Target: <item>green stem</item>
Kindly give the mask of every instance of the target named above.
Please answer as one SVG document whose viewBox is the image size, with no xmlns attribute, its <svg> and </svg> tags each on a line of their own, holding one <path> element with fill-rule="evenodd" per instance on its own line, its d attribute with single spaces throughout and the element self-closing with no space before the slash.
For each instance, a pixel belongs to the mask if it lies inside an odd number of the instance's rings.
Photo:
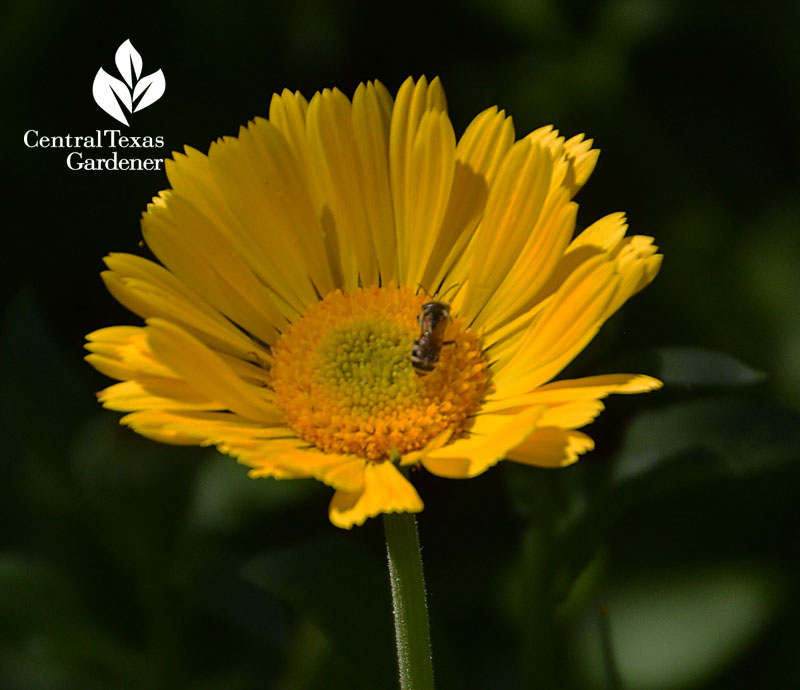
<svg viewBox="0 0 800 690">
<path fill-rule="evenodd" d="M 392 595 L 400 686 L 401 690 L 433 690 L 433 675 L 427 607 L 419 540 L 415 516 L 409 513 L 383 515 Z"/>
</svg>

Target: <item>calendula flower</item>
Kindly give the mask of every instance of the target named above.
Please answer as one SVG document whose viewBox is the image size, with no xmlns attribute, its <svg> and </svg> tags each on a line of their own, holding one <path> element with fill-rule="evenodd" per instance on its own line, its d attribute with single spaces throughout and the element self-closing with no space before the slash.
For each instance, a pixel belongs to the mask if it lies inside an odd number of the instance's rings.
<svg viewBox="0 0 800 690">
<path fill-rule="evenodd" d="M 566 139 L 549 126 L 516 140 L 511 118 L 494 107 L 479 114 L 457 141 L 439 81 L 406 80 L 394 99 L 379 82 L 359 85 L 351 102 L 340 90 L 324 90 L 309 101 L 289 91 L 273 96 L 268 119 L 257 118 L 239 131 L 212 144 L 207 155 L 188 147 L 165 165 L 171 187 L 154 198 L 141 219 L 144 239 L 161 264 L 134 255 L 110 254 L 102 277 L 113 296 L 145 321 L 145 325 L 107 327 L 88 335 L 89 362 L 119 382 L 98 394 L 106 408 L 128 412 L 120 421 L 144 436 L 166 443 L 212 445 L 250 467 L 251 477 L 315 478 L 336 489 L 328 513 L 333 524 L 346 528 L 382 513 L 420 511 L 424 505 L 402 468 L 419 465 L 441 477 L 466 478 L 482 473 L 502 459 L 544 467 L 563 467 L 594 446 L 590 437 L 578 430 L 597 416 L 608 393 L 643 393 L 661 385 L 648 375 L 620 374 L 551 382 L 628 298 L 654 279 L 662 259 L 649 237 L 627 235 L 623 213 L 608 215 L 574 236 L 577 205 L 572 199 L 593 171 L 598 153 L 582 135 Z"/>
</svg>

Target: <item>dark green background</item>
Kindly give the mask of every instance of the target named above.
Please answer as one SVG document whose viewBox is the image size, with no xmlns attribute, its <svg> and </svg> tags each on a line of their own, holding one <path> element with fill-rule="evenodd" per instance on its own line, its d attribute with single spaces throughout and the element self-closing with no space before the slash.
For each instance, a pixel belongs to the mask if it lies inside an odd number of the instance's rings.
<svg viewBox="0 0 800 690">
<path fill-rule="evenodd" d="M 359 81 L 379 77 L 393 92 L 409 74 L 442 77 L 457 133 L 483 108 L 497 104 L 513 115 L 519 135 L 551 122 L 568 135 L 587 131 L 602 151 L 598 169 L 579 197 L 581 227 L 609 212 L 627 210 L 633 231 L 655 236 L 666 257 L 659 279 L 614 318 L 568 372 L 574 375 L 632 370 L 661 375 L 668 385 L 658 394 L 614 399 L 591 429 L 598 451 L 560 473 L 504 465 L 466 483 L 415 476 L 427 508 L 419 520 L 429 587 L 438 688 L 629 688 L 800 688 L 798 578 L 800 335 L 798 154 L 800 150 L 800 8 L 796 2 L 541 1 L 378 3 L 132 3 L 127 10 L 42 0 L 4 5 L 0 42 L 3 98 L 4 231 L 0 515 L 0 688 L 11 690 L 287 689 L 390 688 L 395 684 L 390 612 L 379 519 L 346 534 L 330 526 L 325 513 L 330 490 L 311 482 L 247 481 L 244 468 L 205 449 L 159 446 L 117 426 L 118 414 L 99 409 L 93 396 L 107 381 L 81 362 L 83 334 L 105 325 L 138 322 L 107 295 L 97 275 L 108 251 L 140 252 L 138 218 L 150 197 L 167 184 L 163 173 L 68 172 L 63 151 L 26 149 L 22 134 L 84 134 L 118 125 L 93 103 L 90 85 L 99 66 L 112 70 L 115 48 L 128 37 L 144 58 L 144 74 L 162 67 L 168 87 L 162 100 L 136 115 L 130 133 L 165 136 L 168 151 L 189 144 L 201 149 L 267 109 L 270 94 L 287 86 L 307 94 L 334 85 L 351 95 Z"/>
</svg>

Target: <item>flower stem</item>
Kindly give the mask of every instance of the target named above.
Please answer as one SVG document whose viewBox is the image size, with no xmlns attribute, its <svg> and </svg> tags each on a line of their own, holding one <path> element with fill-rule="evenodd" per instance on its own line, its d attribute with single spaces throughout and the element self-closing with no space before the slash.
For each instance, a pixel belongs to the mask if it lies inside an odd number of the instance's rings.
<svg viewBox="0 0 800 690">
<path fill-rule="evenodd" d="M 427 607 L 419 540 L 415 516 L 411 513 L 383 515 L 392 594 L 399 676 L 401 690 L 433 690 L 433 675 Z"/>
</svg>

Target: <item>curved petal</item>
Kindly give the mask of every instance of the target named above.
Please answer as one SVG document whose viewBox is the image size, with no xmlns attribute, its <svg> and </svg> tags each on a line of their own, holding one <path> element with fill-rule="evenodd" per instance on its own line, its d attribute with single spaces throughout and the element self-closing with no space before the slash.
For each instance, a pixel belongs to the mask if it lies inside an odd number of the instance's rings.
<svg viewBox="0 0 800 690">
<path fill-rule="evenodd" d="M 607 308 L 618 288 L 619 280 L 615 273 L 614 264 L 605 257 L 601 256 L 585 264 L 563 284 L 517 343 L 514 352 L 502 357 L 496 366 L 497 372 L 493 380 L 499 394 L 509 396 L 529 392 L 558 374 L 589 342 L 607 317 Z"/>
<path fill-rule="evenodd" d="M 273 424 L 281 418 L 279 410 L 259 396 L 261 389 L 246 383 L 216 354 L 187 332 L 168 322 L 160 319 L 150 319 L 146 330 L 148 343 L 155 357 L 179 377 L 203 394 L 219 402 L 221 406 L 247 418 Z"/>
<path fill-rule="evenodd" d="M 482 411 L 493 413 L 525 406 L 546 404 L 557 405 L 578 400 L 601 399 L 611 394 L 633 394 L 653 391 L 662 387 L 662 382 L 650 376 L 638 374 L 612 374 L 557 381 L 546 384 L 529 393 L 513 396 L 505 396 L 500 392 L 496 392 L 489 396 L 482 406 Z"/>
<path fill-rule="evenodd" d="M 589 178 L 595 167 L 599 156 L 599 150 L 591 148 L 593 143 L 593 139 L 584 139 L 585 134 L 579 134 L 566 141 L 564 145 L 564 150 L 571 163 L 572 172 L 567 181 L 574 196 Z"/>
<path fill-rule="evenodd" d="M 148 344 L 146 327 L 119 326 L 100 329 L 87 335 L 85 347 L 91 353 L 85 359 L 103 373 L 118 380 L 135 379 L 144 376 L 175 378 L 174 372 L 157 360 Z"/>
<path fill-rule="evenodd" d="M 653 238 L 645 236 L 632 236 L 624 239 L 612 253 L 615 259 L 616 269 L 620 279 L 618 290 L 608 306 L 605 318 L 609 318 L 631 297 L 649 284 L 656 276 L 660 268 L 663 256 L 656 253 L 658 248 L 653 243 Z"/>
<path fill-rule="evenodd" d="M 594 448 L 594 441 L 588 436 L 578 431 L 541 427 L 536 430 L 533 434 L 508 452 L 507 459 L 519 463 L 546 468 L 558 468 L 567 466 L 577 461 L 578 456 Z"/>
<path fill-rule="evenodd" d="M 420 228 L 413 227 L 408 216 L 408 208 L 411 188 L 415 183 L 411 171 L 415 145 L 423 116 L 429 111 L 446 112 L 446 103 L 440 81 L 437 77 L 429 84 L 424 76 L 416 82 L 410 77 L 401 86 L 396 97 L 392 113 L 389 144 L 390 148 L 389 163 L 397 242 L 398 275 L 402 281 L 408 273 L 409 257 L 409 246 L 414 232 L 419 232 Z"/>
<path fill-rule="evenodd" d="M 159 436 L 174 439 L 168 442 L 203 446 L 214 445 L 221 446 L 227 443 L 246 444 L 253 447 L 263 447 L 265 442 L 276 443 L 275 439 L 291 439 L 291 431 L 283 426 L 277 425 L 270 426 L 244 418 L 234 413 L 184 409 L 143 409 L 128 414 L 121 419 L 120 423 L 130 427 L 140 434 L 152 438 Z M 295 438 L 294 444 L 301 443 Z"/>
<path fill-rule="evenodd" d="M 538 393 L 544 396 L 552 395 L 554 399 L 574 399 L 578 397 L 585 397 L 602 398 L 612 393 L 629 394 L 647 392 L 659 389 L 663 386 L 662 382 L 648 375 L 623 373 L 619 374 L 600 375 L 575 379 L 567 379 L 546 384 L 538 389 Z"/>
<path fill-rule="evenodd" d="M 478 320 L 490 333 L 500 325 L 527 314 L 532 315 L 535 306 L 540 300 L 538 293 L 556 268 L 563 253 L 573 233 L 578 208 L 576 204 L 568 200 L 566 189 L 558 188 L 548 196 L 536 224 L 503 281 L 489 299 Z"/>
<path fill-rule="evenodd" d="M 592 223 L 573 239 L 569 246 L 570 252 L 582 246 L 591 246 L 606 251 L 610 251 L 617 247 L 624 237 L 628 227 L 626 216 L 623 212 L 616 212 L 607 215 Z"/>
<path fill-rule="evenodd" d="M 164 417 L 175 413 L 168 413 L 158 410 L 144 410 L 127 414 L 120 420 L 120 424 L 127 426 L 140 435 L 158 442 L 174 445 L 203 445 L 204 440 L 194 434 L 185 432 L 173 427 Z"/>
<path fill-rule="evenodd" d="M 466 291 L 460 314 L 471 321 L 480 313 L 505 279 L 537 223 L 550 186 L 552 171 L 552 157 L 537 144 L 522 140 L 511 147 L 504 159 L 490 190 L 483 216 L 462 261 L 452 274 L 452 279 L 457 282 L 466 282 Z"/>
<path fill-rule="evenodd" d="M 308 184 L 314 206 L 316 217 L 320 216 L 319 212 L 322 204 L 322 196 L 316 188 L 313 168 L 311 163 L 306 128 L 306 120 L 309 103 L 299 91 L 294 92 L 284 89 L 280 95 L 276 93 L 271 97 L 269 112 L 269 122 L 281 132 L 292 150 L 299 167 Z"/>
<path fill-rule="evenodd" d="M 364 485 L 360 491 L 337 491 L 332 498 L 329 509 L 330 520 L 336 526 L 348 529 L 355 525 L 361 525 L 368 518 L 384 513 L 420 512 L 423 508 L 423 504 L 415 489 L 390 461 L 378 464 L 367 463 L 364 472 Z"/>
<path fill-rule="evenodd" d="M 556 405 L 549 406 L 539 419 L 540 427 L 553 427 L 561 429 L 576 429 L 591 423 L 600 413 L 604 409 L 604 405 L 601 401 L 595 399 L 575 400 Z"/>
<path fill-rule="evenodd" d="M 344 287 L 351 290 L 361 285 L 378 285 L 378 264 L 366 204 L 366 188 L 364 170 L 357 150 L 350 100 L 340 91 L 327 89 L 311 98 L 306 119 L 310 161 L 324 200 L 323 221 L 326 232 L 336 234 L 344 276 Z"/>
<path fill-rule="evenodd" d="M 246 335 L 221 314 L 199 298 L 172 274 L 160 265 L 141 257 L 125 254 L 111 254 L 103 260 L 111 270 L 102 272 L 101 276 L 109 291 L 120 303 L 144 319 L 155 317 L 165 318 L 179 325 L 215 349 L 240 357 L 256 354 L 264 360 L 271 358 L 269 352 Z"/>
<path fill-rule="evenodd" d="M 546 408 L 541 406 L 526 409 L 514 415 L 482 415 L 478 417 L 468 437 L 459 439 L 448 445 L 430 452 L 420 460 L 424 467 L 433 474 L 448 478 L 468 478 L 482 473 L 504 458 L 509 449 L 515 446 L 532 433 L 539 418 Z"/>
<path fill-rule="evenodd" d="M 282 307 L 245 261 L 245 252 L 237 244 L 229 242 L 211 217 L 204 214 L 180 195 L 172 193 L 163 193 L 148 206 L 141 220 L 142 232 L 146 242 L 158 259 L 190 289 L 213 307 L 243 328 L 266 343 L 276 342 L 277 335 L 287 322 L 286 315 L 297 312 Z M 191 234 L 185 231 L 186 226 L 192 228 Z"/>
<path fill-rule="evenodd" d="M 452 429 L 447 429 L 432 439 L 421 449 L 404 454 L 399 463 L 400 466 L 407 466 L 416 465 L 433 450 L 440 448 L 446 444 L 450 439 L 453 433 Z"/>
<path fill-rule="evenodd" d="M 402 215 L 406 221 L 407 261 L 405 273 L 401 269 L 400 280 L 411 286 L 420 284 L 440 233 L 447 212 L 455 175 L 455 155 L 456 141 L 451 122 L 445 112 L 429 110 L 422 116 L 407 167 L 406 193 L 400 202 L 404 204 Z"/>
<path fill-rule="evenodd" d="M 506 116 L 504 111 L 494 106 L 483 111 L 470 122 L 459 141 L 456 155 L 458 160 L 477 172 L 490 183 L 494 180 L 506 153 L 514 143 L 514 129 L 511 117 Z"/>
<path fill-rule="evenodd" d="M 359 85 L 353 97 L 352 116 L 356 143 L 363 173 L 365 210 L 368 220 L 368 228 L 374 243 L 381 283 L 383 285 L 398 279 L 396 235 L 389 168 L 389 142 L 391 115 L 393 103 L 391 95 L 379 81 Z"/>
<path fill-rule="evenodd" d="M 208 156 L 190 147 L 185 147 L 185 154 L 173 153 L 174 160 L 166 160 L 165 167 L 172 191 L 153 204 L 170 208 L 182 227 L 192 227 L 193 232 L 184 238 L 180 233 L 161 238 L 146 224 L 148 213 L 143 217 L 143 231 L 151 231 L 144 237 L 156 255 L 166 266 L 180 275 L 174 265 L 187 275 L 194 276 L 193 272 L 206 269 L 206 261 L 220 277 L 208 283 L 207 276 L 199 276 L 201 280 L 184 281 L 194 290 L 229 316 L 238 317 L 219 306 L 218 282 L 228 280 L 245 301 L 253 301 L 253 308 L 269 308 L 268 315 L 285 306 L 280 300 L 273 306 L 273 295 L 264 294 L 263 284 L 271 285 L 276 277 L 267 271 L 272 253 L 287 254 L 281 242 L 298 242 L 302 236 L 306 248 L 299 265 L 307 266 L 313 280 L 321 290 L 331 282 L 325 249 L 319 249 L 321 230 L 309 201 L 303 193 L 307 183 L 297 170 L 298 162 L 279 133 L 259 124 L 261 119 L 240 130 L 252 145 L 251 158 L 260 155 L 255 149 L 267 148 L 262 139 L 271 138 L 271 155 L 266 156 L 264 169 L 245 189 L 250 189 L 266 176 L 273 181 L 271 193 L 264 193 L 262 199 L 244 200 L 245 209 L 255 204 L 271 204 L 269 233 L 257 217 L 254 229 L 240 222 L 240 218 L 248 218 L 247 211 L 236 211 L 235 205 L 242 201 L 240 196 L 227 197 L 215 178 L 209 154 L 220 149 L 219 142 L 212 144 Z M 185 256 L 202 259 L 199 267 L 181 260 Z M 283 236 L 270 243 L 269 235 L 283 231 Z M 241 149 L 236 145 L 232 155 L 241 155 Z M 259 261 L 267 251 L 266 264 Z M 251 165 L 251 161 L 243 161 L 242 168 Z M 283 310 L 287 316 L 297 313 Z M 274 168 L 280 170 L 275 180 Z M 280 315 L 276 323 L 282 323 Z"/>
<path fill-rule="evenodd" d="M 477 226 L 485 207 L 488 196 L 489 186 L 495 177 L 502 161 L 514 141 L 514 130 L 512 120 L 494 106 L 482 112 L 468 125 L 456 148 L 454 177 L 448 206 L 442 226 L 430 255 L 421 283 L 433 294 L 441 288 L 450 290 L 457 280 L 451 276 L 454 265 L 459 261 Z"/>
<path fill-rule="evenodd" d="M 218 403 L 199 393 L 181 380 L 149 377 L 138 380 L 130 380 L 115 384 L 98 393 L 98 400 L 108 409 L 127 412 L 146 409 L 169 410 L 191 409 L 196 410 L 216 410 L 220 407 Z"/>
<path fill-rule="evenodd" d="M 251 449 L 241 442 L 223 444 L 224 451 L 238 458 L 240 462 L 252 468 L 249 473 L 251 477 L 274 476 L 276 468 L 282 472 L 316 479 L 340 491 L 353 492 L 361 491 L 364 485 L 366 461 L 361 457 L 324 453 L 309 447 L 302 440 L 294 439 L 280 445 L 274 442 L 268 444 L 262 443 L 255 448 Z"/>
<path fill-rule="evenodd" d="M 618 212 L 607 215 L 589 226 L 573 239 L 554 271 L 535 297 L 534 301 L 541 301 L 556 292 L 567 279 L 583 265 L 599 256 L 605 255 L 616 260 L 618 273 L 625 274 L 624 281 L 632 283 L 629 287 L 620 291 L 619 295 L 625 295 L 629 297 L 650 282 L 658 272 L 662 258 L 653 244 L 652 238 L 645 236 L 636 236 L 624 237 L 627 230 L 627 221 L 624 213 Z M 616 306 L 611 309 L 612 314 L 627 298 L 618 297 L 615 301 Z"/>
<path fill-rule="evenodd" d="M 236 221 L 237 239 L 246 251 L 242 252 L 263 283 L 272 287 L 279 296 L 301 314 L 318 299 L 317 291 L 325 292 L 335 287 L 330 271 L 322 228 L 314 212 L 306 184 L 292 151 L 282 134 L 267 120 L 258 118 L 241 129 L 237 138 L 228 137 L 211 145 L 208 156 L 209 170 L 214 181 Z"/>
</svg>

